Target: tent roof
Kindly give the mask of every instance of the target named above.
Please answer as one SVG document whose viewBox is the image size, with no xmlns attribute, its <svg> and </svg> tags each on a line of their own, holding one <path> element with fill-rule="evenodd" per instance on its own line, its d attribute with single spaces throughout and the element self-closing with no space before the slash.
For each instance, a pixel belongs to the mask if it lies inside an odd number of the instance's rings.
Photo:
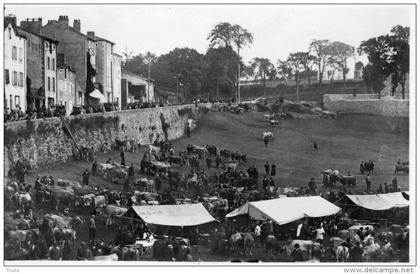
<svg viewBox="0 0 420 274">
<path fill-rule="evenodd" d="M 355 204 L 362 207 L 372 210 L 387 210 L 396 207 L 409 207 L 409 201 L 403 196 L 402 192 L 394 192 L 392 193 L 379 194 L 367 195 L 347 195 L 348 198 Z"/>
<path fill-rule="evenodd" d="M 226 217 L 228 218 L 235 217 L 239 215 L 248 214 L 252 219 L 263 220 L 270 219 L 280 225 L 286 224 L 305 217 L 314 217 L 312 218 L 327 216 L 335 214 L 339 212 L 341 208 L 318 196 L 311 196 L 307 197 L 294 197 L 280 198 L 254 202 L 249 202 L 229 213 Z"/>
<path fill-rule="evenodd" d="M 152 224 L 158 225 L 173 226 L 193 226 L 211 222 L 216 221 L 209 213 L 204 207 L 201 203 L 199 204 L 192 204 L 170 205 L 137 206 L 133 206 L 128 209 L 128 211 L 122 216 L 140 219 L 147 223 Z"/>
</svg>

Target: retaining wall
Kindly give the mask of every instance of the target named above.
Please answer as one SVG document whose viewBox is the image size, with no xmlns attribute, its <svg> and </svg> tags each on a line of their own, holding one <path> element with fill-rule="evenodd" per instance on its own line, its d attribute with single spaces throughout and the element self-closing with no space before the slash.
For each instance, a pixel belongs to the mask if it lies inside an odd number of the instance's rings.
<svg viewBox="0 0 420 274">
<path fill-rule="evenodd" d="M 71 131 L 78 145 L 82 146 L 98 148 L 106 142 L 110 144 L 114 143 L 116 138 L 121 139 L 129 138 L 143 145 L 152 143 L 156 138 L 172 140 L 183 136 L 186 131 L 186 125 L 189 118 L 197 121 L 202 114 L 206 112 L 206 106 L 195 107 L 195 105 L 184 105 L 182 106 L 172 106 L 157 108 L 152 108 L 90 114 L 66 117 L 65 120 Z M 4 125 L 4 163 L 6 175 L 11 166 L 18 160 L 30 165 L 32 169 L 53 165 L 57 163 L 64 162 L 73 157 L 73 142 L 59 117 L 8 123 Z M 193 122 L 192 129 L 197 125 Z"/>
<path fill-rule="evenodd" d="M 325 94 L 323 98 L 323 105 L 325 109 L 343 114 L 367 114 L 388 116 L 397 117 L 409 117 L 409 100 L 405 100 L 389 98 L 377 99 L 377 95 L 373 94 L 361 94 L 354 96 L 351 94 Z"/>
</svg>

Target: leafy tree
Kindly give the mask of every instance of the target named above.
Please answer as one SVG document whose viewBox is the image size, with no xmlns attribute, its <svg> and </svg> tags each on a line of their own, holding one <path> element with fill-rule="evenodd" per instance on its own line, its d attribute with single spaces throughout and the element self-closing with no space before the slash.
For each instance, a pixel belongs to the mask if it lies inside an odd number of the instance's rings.
<svg viewBox="0 0 420 274">
<path fill-rule="evenodd" d="M 151 69 L 152 64 L 156 62 L 157 60 L 157 56 L 155 54 L 148 51 L 144 56 L 144 60 L 147 65 L 148 69 L 148 73 L 147 75 L 148 81 L 149 81 L 150 81 Z M 147 88 L 147 98 L 149 95 L 149 86 L 150 86 L 149 82 L 148 83 Z M 149 98 L 146 99 L 149 101 Z"/>
<path fill-rule="evenodd" d="M 255 78 L 259 78 L 263 81 L 264 91 L 264 98 L 266 95 L 266 80 L 275 78 L 277 72 L 275 67 L 268 58 L 261 58 L 255 57 L 252 61 L 250 66 L 254 72 Z"/>
<path fill-rule="evenodd" d="M 374 75 L 382 75 L 383 81 L 392 74 L 393 91 L 400 83 L 402 87 L 402 95 L 405 99 L 405 88 L 406 76 L 409 72 L 409 28 L 398 25 L 391 30 L 391 35 L 383 35 L 378 37 L 372 38 L 362 42 L 359 48 L 359 52 L 367 53 L 370 64 L 374 67 Z M 366 76 L 364 79 L 373 81 L 371 76 Z M 370 83 L 371 87 L 376 83 Z"/>
<path fill-rule="evenodd" d="M 328 57 L 329 55 L 328 48 L 330 44 L 330 41 L 326 39 L 320 40 L 318 40 L 314 39 L 310 44 L 310 54 L 315 57 L 313 61 L 316 66 L 317 66 L 319 75 L 319 85 L 323 84 L 322 83 L 322 79 L 324 74 L 325 68 L 328 62 Z"/>
<path fill-rule="evenodd" d="M 296 88 L 296 101 L 299 102 L 299 74 L 305 70 L 304 65 L 308 58 L 308 52 L 297 52 L 295 53 L 291 53 L 288 58 L 287 61 L 288 66 L 290 67 L 295 78 Z"/>
<path fill-rule="evenodd" d="M 287 86 L 287 82 L 293 75 L 293 69 L 287 61 L 278 60 L 277 65 L 277 72 L 280 77 L 280 79 L 285 81 L 285 82 Z"/>
<path fill-rule="evenodd" d="M 221 48 L 209 48 L 204 58 L 207 65 L 206 70 L 206 89 L 209 94 L 211 90 L 215 90 L 215 96 L 218 98 L 222 95 L 232 97 L 234 93 L 235 74 L 237 59 L 238 58 L 235 52 L 230 48 L 219 47 Z"/>
<path fill-rule="evenodd" d="M 369 64 L 364 67 L 363 72 L 363 77 L 364 81 L 369 89 L 371 89 L 372 93 L 378 93 L 379 97 L 380 99 L 381 97 L 380 91 L 383 89 L 385 85 L 383 83 L 385 79 L 383 72 L 381 68 L 372 64 Z"/>
<path fill-rule="evenodd" d="M 327 51 L 328 55 L 330 56 L 328 60 L 328 63 L 336 69 L 341 70 L 343 73 L 343 78 L 345 84 L 346 78 L 346 74 L 348 73 L 349 69 L 347 66 L 347 59 L 352 56 L 354 55 L 354 47 L 351 46 L 347 44 L 340 42 L 333 42 L 328 46 Z"/>
<path fill-rule="evenodd" d="M 238 59 L 237 60 L 237 65 L 236 80 L 238 100 L 240 100 L 240 76 L 241 72 L 240 55 L 240 51 L 243 47 L 252 43 L 253 41 L 253 35 L 248 31 L 237 24 L 233 25 L 227 22 L 217 23 L 210 32 L 207 38 L 210 42 L 209 48 L 221 47 L 231 49 L 233 45 L 236 47 Z"/>
</svg>

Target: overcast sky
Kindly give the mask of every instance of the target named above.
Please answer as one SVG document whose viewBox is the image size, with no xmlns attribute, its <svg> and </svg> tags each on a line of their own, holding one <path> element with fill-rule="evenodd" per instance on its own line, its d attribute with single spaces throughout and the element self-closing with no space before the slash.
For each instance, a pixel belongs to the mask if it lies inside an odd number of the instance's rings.
<svg viewBox="0 0 420 274">
<path fill-rule="evenodd" d="M 213 26 L 219 22 L 229 22 L 233 24 L 238 24 L 247 29 L 254 35 L 254 43 L 248 48 L 243 49 L 242 54 L 246 62 L 255 57 L 265 57 L 275 61 L 279 59 L 285 59 L 289 53 L 307 50 L 311 39 L 325 39 L 344 42 L 353 46 L 359 46 L 360 42 L 369 38 L 388 33 L 391 28 L 397 24 L 413 27 L 414 10 L 413 6 L 379 6 L 309 5 L 257 5 L 218 5 L 119 5 L 53 6 L 5 5 L 5 14 L 16 14 L 18 21 L 34 18 L 42 17 L 44 25 L 48 20 L 57 19 L 59 15 L 68 15 L 71 23 L 76 19 L 81 19 L 81 26 L 82 32 L 93 31 L 100 36 L 116 43 L 116 52 L 121 54 L 127 45 L 128 50 L 136 53 L 150 51 L 160 55 L 168 52 L 176 47 L 191 47 L 204 54 L 208 46 L 207 36 Z"/>
</svg>

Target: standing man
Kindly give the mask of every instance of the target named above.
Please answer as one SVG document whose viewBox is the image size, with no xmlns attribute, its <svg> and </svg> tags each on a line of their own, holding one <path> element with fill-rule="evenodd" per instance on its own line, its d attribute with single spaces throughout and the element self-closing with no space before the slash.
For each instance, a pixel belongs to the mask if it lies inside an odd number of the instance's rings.
<svg viewBox="0 0 420 274">
<path fill-rule="evenodd" d="M 263 246 L 264 239 L 261 236 L 261 227 L 259 223 L 256 224 L 258 225 L 256 225 L 254 230 L 255 236 L 259 239 L 262 246 Z"/>
<path fill-rule="evenodd" d="M 89 177 L 90 175 L 88 169 L 86 169 L 83 174 L 82 176 L 83 178 L 83 183 L 85 186 L 89 185 Z"/>
<path fill-rule="evenodd" d="M 271 176 L 276 176 L 276 165 L 273 163 L 272 162 L 271 169 Z"/>
<path fill-rule="evenodd" d="M 133 164 L 131 164 L 128 170 L 128 176 L 130 180 L 134 178 L 135 172 Z"/>
<path fill-rule="evenodd" d="M 315 151 L 319 150 L 318 149 L 318 146 L 315 140 L 313 143 L 314 152 Z"/>
<path fill-rule="evenodd" d="M 367 189 L 367 193 L 369 193 L 371 190 L 371 183 L 370 179 L 369 174 L 368 174 L 365 180 Z"/>
<path fill-rule="evenodd" d="M 120 155 L 121 159 L 121 165 L 124 166 L 125 166 L 125 156 L 124 151 L 121 151 Z"/>
<path fill-rule="evenodd" d="M 394 178 L 392 181 L 392 192 L 397 192 L 398 190 L 398 179 L 399 178 L 395 177 Z"/>
<path fill-rule="evenodd" d="M 263 140 L 265 145 L 265 147 L 267 147 L 269 140 L 268 136 L 265 136 Z"/>
<path fill-rule="evenodd" d="M 92 165 L 92 176 L 96 176 L 97 168 L 97 162 L 95 159 Z"/>
<path fill-rule="evenodd" d="M 210 157 L 207 157 L 206 162 L 208 170 L 209 169 L 211 168 L 212 160 Z"/>
<path fill-rule="evenodd" d="M 264 166 L 265 168 L 265 172 L 266 174 L 264 175 L 269 176 L 270 172 L 270 166 L 268 162 L 266 162 Z"/>
<path fill-rule="evenodd" d="M 321 245 L 322 243 L 324 238 L 325 230 L 324 230 L 322 222 L 321 221 L 319 228 L 318 228 L 315 230 L 316 234 L 316 239 Z"/>
<path fill-rule="evenodd" d="M 93 243 L 95 240 L 96 225 L 95 220 L 95 215 L 91 215 L 91 219 L 90 217 L 88 224 L 89 232 L 89 240 L 93 245 Z"/>
</svg>

